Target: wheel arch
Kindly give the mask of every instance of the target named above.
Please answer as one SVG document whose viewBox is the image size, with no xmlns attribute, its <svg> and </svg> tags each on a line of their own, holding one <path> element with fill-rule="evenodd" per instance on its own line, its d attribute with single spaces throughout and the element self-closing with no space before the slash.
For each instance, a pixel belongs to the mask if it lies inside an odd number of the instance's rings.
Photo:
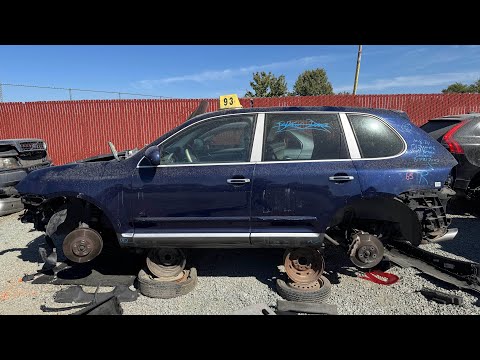
<svg viewBox="0 0 480 360">
<path fill-rule="evenodd" d="M 375 220 L 393 222 L 398 224 L 403 237 L 412 244 L 417 245 L 421 243 L 422 237 L 422 230 L 420 222 L 416 213 L 398 198 L 393 195 L 391 197 L 385 196 L 381 196 L 369 198 L 356 199 L 337 211 L 330 224 L 330 226 L 338 225 L 347 219 L 352 216 L 356 219 Z"/>
<path fill-rule="evenodd" d="M 66 193 L 56 194 L 47 198 L 42 205 L 43 209 L 49 207 L 54 213 L 66 205 L 67 205 L 67 209 L 72 207 L 80 213 L 85 209 L 87 204 L 94 207 L 93 209 L 99 212 L 95 214 L 100 216 L 99 222 L 107 225 L 112 231 L 116 232 L 118 228 L 118 224 L 114 221 L 112 216 L 106 208 L 93 198 L 84 194 Z M 92 219 L 83 219 L 87 223 Z M 78 216 L 82 218 L 82 215 Z"/>
</svg>

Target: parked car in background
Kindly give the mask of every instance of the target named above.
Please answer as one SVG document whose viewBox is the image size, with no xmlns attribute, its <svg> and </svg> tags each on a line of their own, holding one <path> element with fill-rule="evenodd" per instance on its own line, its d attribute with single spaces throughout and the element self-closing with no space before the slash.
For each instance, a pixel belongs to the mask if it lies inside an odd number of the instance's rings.
<svg viewBox="0 0 480 360">
<path fill-rule="evenodd" d="M 452 170 L 451 179 L 452 186 L 458 195 L 464 195 L 475 200 L 480 198 L 480 113 L 470 113 L 472 114 L 452 115 L 432 119 L 420 127 L 443 145 L 454 156 L 459 164 Z"/>
<path fill-rule="evenodd" d="M 15 185 L 32 171 L 41 168 L 51 166 L 51 160 L 47 153 L 47 145 L 45 141 L 40 139 L 10 139 L 8 140 L 0 140 L 0 216 L 17 212 L 23 209 L 23 205 L 16 189 Z"/>
</svg>

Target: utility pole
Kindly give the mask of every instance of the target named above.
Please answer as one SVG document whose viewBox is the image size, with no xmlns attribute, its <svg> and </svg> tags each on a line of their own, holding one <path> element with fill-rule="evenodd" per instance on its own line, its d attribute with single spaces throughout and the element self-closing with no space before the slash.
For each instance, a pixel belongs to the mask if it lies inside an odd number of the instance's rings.
<svg viewBox="0 0 480 360">
<path fill-rule="evenodd" d="M 356 95 L 356 92 L 358 83 L 358 79 L 360 67 L 361 57 L 362 49 L 362 45 L 359 45 L 358 49 L 357 62 L 355 76 L 353 91 L 353 95 Z"/>
</svg>

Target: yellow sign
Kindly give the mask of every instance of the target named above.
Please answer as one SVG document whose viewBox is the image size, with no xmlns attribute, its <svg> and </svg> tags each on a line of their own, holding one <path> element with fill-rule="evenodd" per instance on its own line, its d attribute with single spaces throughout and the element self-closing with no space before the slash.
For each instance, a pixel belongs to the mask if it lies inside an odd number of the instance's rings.
<svg viewBox="0 0 480 360">
<path fill-rule="evenodd" d="M 239 101 L 238 96 L 235 94 L 229 94 L 231 95 L 226 95 L 220 96 L 220 109 L 240 108 L 242 108 L 242 106 Z"/>
</svg>

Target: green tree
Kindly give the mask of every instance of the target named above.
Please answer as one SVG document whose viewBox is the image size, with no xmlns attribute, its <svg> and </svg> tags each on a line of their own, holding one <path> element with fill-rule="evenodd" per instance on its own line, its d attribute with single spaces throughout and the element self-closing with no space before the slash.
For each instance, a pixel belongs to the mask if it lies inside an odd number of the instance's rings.
<svg viewBox="0 0 480 360">
<path fill-rule="evenodd" d="M 450 85 L 445 89 L 442 90 L 442 93 L 466 93 L 470 92 L 470 87 L 469 85 L 458 82 L 455 83 Z"/>
<path fill-rule="evenodd" d="M 339 92 L 335 95 L 351 95 L 353 94 L 347 91 L 342 91 L 340 92 Z"/>
<path fill-rule="evenodd" d="M 294 85 L 294 90 L 293 94 L 301 96 L 305 96 L 328 95 L 333 94 L 333 88 L 327 77 L 325 70 L 321 68 L 318 68 L 314 70 L 309 70 L 305 71 L 299 75 Z"/>
<path fill-rule="evenodd" d="M 475 82 L 469 85 L 458 82 L 455 83 L 450 85 L 445 89 L 442 90 L 442 93 L 480 93 L 480 79 Z"/>
<path fill-rule="evenodd" d="M 270 72 L 268 74 L 264 72 L 257 72 L 253 74 L 253 81 L 250 82 L 250 85 L 253 91 L 247 91 L 244 97 L 279 97 L 287 95 L 287 85 L 284 74 L 278 77 L 278 78 Z"/>
<path fill-rule="evenodd" d="M 469 87 L 471 91 L 470 92 L 476 93 L 480 93 L 480 79 L 478 79 L 478 80 L 469 86 Z"/>
</svg>

